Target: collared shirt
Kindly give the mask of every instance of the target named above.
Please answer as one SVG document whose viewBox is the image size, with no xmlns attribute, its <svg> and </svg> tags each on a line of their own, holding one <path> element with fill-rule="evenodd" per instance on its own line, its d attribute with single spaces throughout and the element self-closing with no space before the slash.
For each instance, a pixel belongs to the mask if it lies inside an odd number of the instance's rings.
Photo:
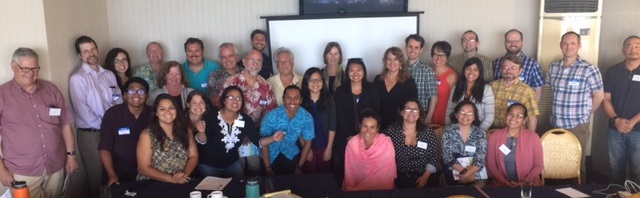
<svg viewBox="0 0 640 198">
<path fill-rule="evenodd" d="M 133 76 L 136 77 L 140 77 L 144 79 L 149 85 L 149 90 L 153 90 L 158 89 L 158 87 L 157 80 L 158 76 L 153 70 L 149 62 L 147 64 L 136 67 L 133 72 Z"/>
<path fill-rule="evenodd" d="M 273 64 L 271 57 L 264 53 L 262 53 L 262 67 L 258 74 L 265 79 L 266 79 L 270 78 L 273 74 L 273 68 L 272 64 Z M 245 67 L 241 59 L 237 64 L 239 67 L 243 68 Z"/>
<path fill-rule="evenodd" d="M 417 89 L 418 100 L 419 100 L 422 106 L 427 110 L 429 106 L 429 100 L 433 97 L 438 97 L 437 86 L 437 81 L 435 75 L 435 71 L 430 67 L 424 63 L 420 60 L 418 60 L 413 64 L 406 63 L 409 65 L 409 69 L 415 82 Z"/>
<path fill-rule="evenodd" d="M 244 112 L 258 125 L 262 117 L 269 111 L 276 108 L 276 104 L 273 92 L 270 85 L 265 79 L 260 76 L 256 76 L 256 81 L 254 85 L 249 85 L 245 77 L 245 73 L 249 71 L 245 70 L 228 78 L 223 85 L 223 89 L 229 86 L 237 86 L 243 91 L 244 97 Z M 219 106 L 221 101 L 217 101 Z"/>
<path fill-rule="evenodd" d="M 535 60 L 531 58 L 524 55 L 524 53 L 520 53 L 519 57 L 523 63 L 523 70 L 520 76 L 520 80 L 528 85 L 533 88 L 541 87 L 544 84 L 540 64 Z M 494 79 L 497 80 L 502 78 L 501 68 L 503 57 L 496 59 L 493 63 L 494 75 Z"/>
<path fill-rule="evenodd" d="M 74 117 L 70 107 L 66 103 L 61 91 L 52 83 L 42 80 L 36 80 L 37 87 L 32 95 L 22 89 L 14 79 L 8 82 L 0 85 L 0 121 L 0 131 L 2 151 L 2 159 L 8 170 L 14 174 L 29 176 L 42 176 L 46 168 L 49 175 L 58 171 L 64 167 L 66 158 L 65 154 L 66 149 L 62 134 L 63 125 L 74 123 Z M 55 108 L 59 109 L 58 113 L 54 112 Z"/>
<path fill-rule="evenodd" d="M 517 103 L 523 104 L 527 108 L 528 112 L 528 116 L 536 116 L 540 114 L 537 102 L 535 98 L 535 93 L 533 89 L 526 84 L 515 78 L 516 82 L 512 85 L 507 87 L 503 79 L 492 81 L 490 84 L 494 93 L 495 99 L 495 117 L 492 128 L 502 128 L 506 126 L 506 116 L 507 110 L 510 104 Z"/>
<path fill-rule="evenodd" d="M 281 80 L 280 78 L 280 74 L 276 74 L 278 75 L 273 76 L 267 80 L 271 86 L 272 89 L 275 96 L 276 100 L 278 106 L 283 104 L 284 103 L 283 98 L 284 89 L 290 85 L 283 85 Z M 296 85 L 297 87 L 301 87 L 302 77 L 295 73 L 293 73 L 294 77 L 291 85 Z"/>
<path fill-rule="evenodd" d="M 209 75 L 214 71 L 219 69 L 220 67 L 217 63 L 211 60 L 204 58 L 204 65 L 202 69 L 196 73 L 192 71 L 189 67 L 189 63 L 188 60 L 183 63 L 183 70 L 191 88 L 202 91 L 202 92 L 206 94 Z"/>
<path fill-rule="evenodd" d="M 640 105 L 638 105 L 638 100 L 640 97 L 640 67 L 638 67 L 632 71 L 626 68 L 626 60 L 609 68 L 605 74 L 604 79 L 604 93 L 611 93 L 611 102 L 618 117 L 622 118 L 629 119 L 640 113 Z M 633 127 L 633 131 L 640 131 L 640 122 Z M 609 128 L 615 129 L 614 123 L 610 122 L 609 124 Z"/>
<path fill-rule="evenodd" d="M 459 124 L 455 123 L 445 127 L 442 142 L 442 155 L 445 166 L 450 170 L 452 170 L 452 166 L 459 163 L 456 159 L 460 157 L 473 157 L 472 165 L 481 168 L 485 167 L 485 160 L 487 152 L 487 143 L 485 131 L 474 125 L 471 126 L 471 130 L 466 142 L 463 142 L 460 130 Z"/>
<path fill-rule="evenodd" d="M 570 67 L 565 67 L 562 59 L 551 64 L 547 73 L 545 84 L 550 85 L 553 93 L 552 104 L 552 114 L 550 118 L 550 123 L 557 128 L 573 128 L 578 125 L 589 122 L 590 118 L 590 112 L 592 108 L 593 92 L 603 90 L 603 84 L 600 71 L 595 65 L 591 64 L 579 57 Z"/>
<path fill-rule="evenodd" d="M 230 74 L 223 68 L 216 70 L 210 74 L 208 80 L 207 91 L 206 93 L 208 97 L 218 97 L 223 89 L 223 85 L 225 81 L 228 77 L 232 76 L 232 74 Z M 241 69 L 243 68 L 237 67 L 236 68 L 236 73 L 238 73 L 243 70 Z"/>
<path fill-rule="evenodd" d="M 299 107 L 294 117 L 290 119 L 286 112 L 285 106 L 281 105 L 267 114 L 264 119 L 260 128 L 260 132 L 261 136 L 266 137 L 272 136 L 276 131 L 284 131 L 286 134 L 283 140 L 278 142 L 273 142 L 269 147 L 270 162 L 272 163 L 278 155 L 280 153 L 284 154 L 290 160 L 300 153 L 300 149 L 297 145 L 300 136 L 305 140 L 311 141 L 314 137 L 313 120 L 312 116 L 303 108 Z"/>
<path fill-rule="evenodd" d="M 70 98 L 77 117 L 76 128 L 90 128 L 99 129 L 100 127 L 103 115 L 106 110 L 115 105 L 123 102 L 121 93 L 122 93 L 117 84 L 115 76 L 111 71 L 105 70 L 102 66 L 98 66 L 99 70 L 98 73 L 88 65 L 83 63 L 70 75 L 69 86 Z"/>
<path fill-rule="evenodd" d="M 123 103 L 112 107 L 105 112 L 100 131 L 100 140 L 98 146 L 98 150 L 107 150 L 111 152 L 111 157 L 114 171 L 121 181 L 134 181 L 137 174 L 137 167 L 138 169 L 135 149 L 136 150 L 138 141 L 141 131 L 149 126 L 152 113 L 150 112 L 151 107 L 145 105 L 137 118 L 130 111 L 127 104 Z"/>
<path fill-rule="evenodd" d="M 475 57 L 479 58 L 481 61 L 483 65 L 483 78 L 486 84 L 487 83 L 493 81 L 494 77 L 493 72 L 493 65 L 491 59 L 483 55 L 477 54 L 476 53 Z M 459 54 L 461 55 L 454 56 L 448 59 L 447 65 L 451 67 L 455 70 L 457 74 L 459 74 L 463 73 L 462 68 L 464 67 L 464 63 L 466 62 L 468 58 L 466 58 L 464 54 Z"/>
</svg>

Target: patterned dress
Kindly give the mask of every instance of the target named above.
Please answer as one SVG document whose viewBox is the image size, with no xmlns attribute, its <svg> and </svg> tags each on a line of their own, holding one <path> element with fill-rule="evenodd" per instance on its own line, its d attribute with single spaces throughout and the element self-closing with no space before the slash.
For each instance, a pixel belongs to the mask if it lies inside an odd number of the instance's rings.
<svg viewBox="0 0 640 198">
<path fill-rule="evenodd" d="M 186 166 L 188 160 L 189 154 L 188 150 L 184 148 L 180 142 L 175 138 L 172 140 L 168 138 L 165 139 L 162 149 L 157 137 L 153 133 L 149 132 L 151 143 L 151 147 L 153 152 L 152 157 L 152 166 L 162 172 L 172 175 L 178 172 L 183 171 Z M 151 178 L 138 172 L 136 179 L 137 181 L 150 179 Z"/>
</svg>

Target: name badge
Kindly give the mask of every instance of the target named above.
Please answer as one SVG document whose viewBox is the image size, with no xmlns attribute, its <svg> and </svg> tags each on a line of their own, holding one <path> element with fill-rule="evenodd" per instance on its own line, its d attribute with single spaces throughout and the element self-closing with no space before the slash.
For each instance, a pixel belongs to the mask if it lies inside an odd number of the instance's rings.
<svg viewBox="0 0 640 198">
<path fill-rule="evenodd" d="M 503 144 L 499 147 L 499 149 L 505 156 L 509 154 L 511 151 L 508 147 Z"/>
<path fill-rule="evenodd" d="M 571 86 L 575 86 L 579 85 L 579 82 L 581 81 L 574 79 L 573 79 L 569 81 L 569 85 Z"/>
<path fill-rule="evenodd" d="M 441 81 L 439 80 L 437 80 L 437 85 L 440 85 L 441 83 Z"/>
<path fill-rule="evenodd" d="M 239 120 L 235 120 L 233 125 L 237 127 L 242 128 L 244 127 L 245 121 Z"/>
<path fill-rule="evenodd" d="M 633 76 L 632 81 L 640 82 L 640 75 L 637 75 L 637 74 Z"/>
<path fill-rule="evenodd" d="M 519 77 L 520 81 L 524 81 L 526 79 L 522 76 Z"/>
<path fill-rule="evenodd" d="M 51 107 L 49 112 L 49 116 L 60 116 L 61 114 L 61 108 L 57 108 Z"/>
<path fill-rule="evenodd" d="M 118 134 L 121 135 L 129 135 L 130 133 L 130 128 L 128 127 L 122 127 L 124 128 L 119 128 L 118 130 Z"/>
<path fill-rule="evenodd" d="M 465 146 L 465 152 L 475 153 L 476 149 L 476 147 L 474 146 Z"/>
<path fill-rule="evenodd" d="M 201 88 L 206 88 L 207 87 L 207 83 L 203 83 L 199 86 L 201 86 Z"/>
<path fill-rule="evenodd" d="M 259 104 L 262 106 L 266 106 L 268 102 L 266 99 L 263 99 L 259 101 Z"/>
<path fill-rule="evenodd" d="M 418 141 L 417 146 L 419 148 L 423 149 L 427 149 L 428 144 L 426 142 Z"/>
<path fill-rule="evenodd" d="M 119 94 L 112 94 L 112 100 L 114 101 L 118 101 L 121 97 L 121 95 Z"/>
</svg>

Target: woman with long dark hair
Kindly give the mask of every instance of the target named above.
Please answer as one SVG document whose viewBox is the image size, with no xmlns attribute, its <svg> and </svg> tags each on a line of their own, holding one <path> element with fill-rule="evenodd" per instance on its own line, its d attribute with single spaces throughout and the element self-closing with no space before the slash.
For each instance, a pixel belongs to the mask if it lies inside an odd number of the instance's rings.
<svg viewBox="0 0 640 198">
<path fill-rule="evenodd" d="M 468 59 L 464 64 L 457 83 L 454 87 L 449 99 L 447 107 L 446 116 L 452 113 L 454 107 L 460 102 L 464 100 L 468 100 L 474 103 L 478 110 L 478 117 L 481 123 L 479 127 L 487 131 L 493 122 L 495 113 L 495 98 L 491 86 L 485 83 L 483 78 L 484 72 L 484 66 L 480 58 L 473 57 Z M 446 119 L 446 124 L 450 124 L 451 120 L 448 116 Z"/>
<path fill-rule="evenodd" d="M 335 102 L 328 90 L 328 88 L 324 82 L 324 78 L 319 68 L 313 67 L 307 70 L 303 76 L 302 87 L 302 107 L 306 109 L 312 116 L 314 121 L 314 125 L 315 137 L 312 141 L 311 154 L 307 156 L 307 161 L 304 165 L 303 170 L 306 173 L 320 173 L 329 172 L 336 127 L 336 109 Z"/>
<path fill-rule="evenodd" d="M 127 88 L 123 85 L 128 79 L 132 77 L 132 71 L 129 53 L 125 50 L 121 48 L 112 48 L 108 53 L 105 59 L 104 68 L 114 73 L 119 87 L 123 92 Z"/>
<path fill-rule="evenodd" d="M 198 162 L 198 153 L 192 133 L 184 125 L 182 117 L 182 109 L 172 96 L 165 94 L 160 94 L 156 99 L 153 106 L 156 112 L 152 119 L 149 127 L 142 132 L 139 138 L 137 149 L 137 157 L 139 173 L 136 180 L 141 180 L 152 179 L 164 182 L 183 184 L 188 182 L 191 174 L 195 168 Z"/>
</svg>

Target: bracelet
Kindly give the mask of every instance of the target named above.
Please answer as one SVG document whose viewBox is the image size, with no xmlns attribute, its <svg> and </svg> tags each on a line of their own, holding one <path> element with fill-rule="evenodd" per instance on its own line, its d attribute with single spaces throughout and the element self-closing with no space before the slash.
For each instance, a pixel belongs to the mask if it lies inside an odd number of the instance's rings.
<svg viewBox="0 0 640 198">
<path fill-rule="evenodd" d="M 69 151 L 71 152 L 66 152 L 66 155 L 71 156 L 75 156 L 76 154 L 76 152 L 74 151 Z"/>
<path fill-rule="evenodd" d="M 465 167 L 462 171 L 461 170 L 459 174 L 465 174 L 466 173 L 468 169 L 466 168 Z"/>
</svg>

